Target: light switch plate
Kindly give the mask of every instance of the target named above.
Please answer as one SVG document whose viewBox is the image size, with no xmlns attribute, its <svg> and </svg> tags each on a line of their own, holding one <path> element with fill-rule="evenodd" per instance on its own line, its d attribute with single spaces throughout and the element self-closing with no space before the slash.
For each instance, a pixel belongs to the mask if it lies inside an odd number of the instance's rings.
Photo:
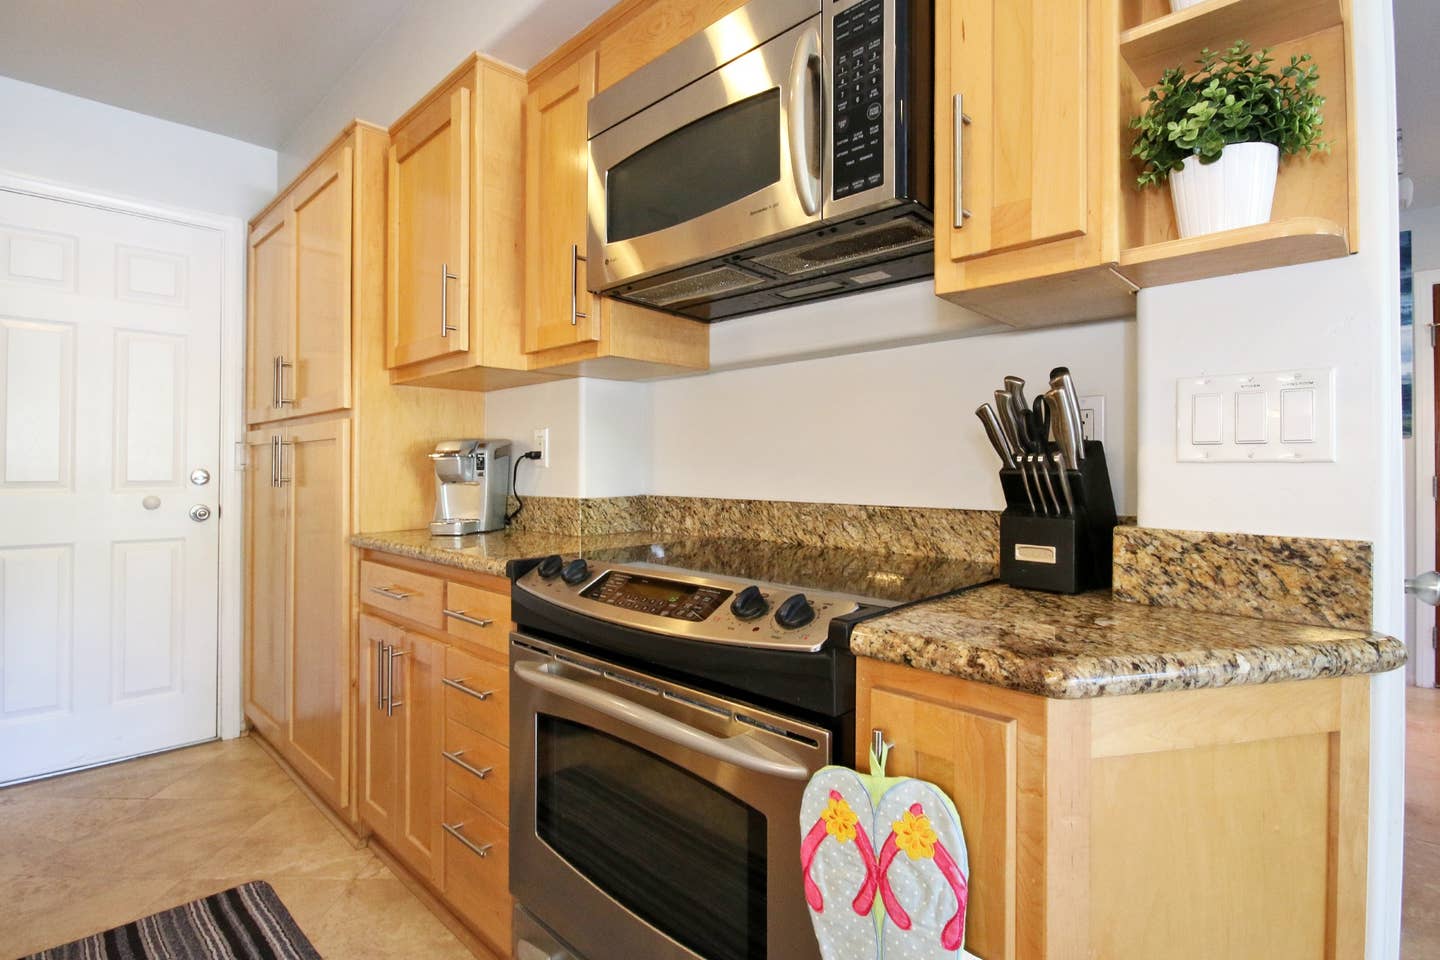
<svg viewBox="0 0 1440 960">
<path fill-rule="evenodd" d="M 1264 373 L 1199 376 L 1177 380 L 1176 413 L 1177 462 L 1333 462 L 1335 458 L 1335 368 L 1301 368 Z M 1218 396 L 1219 435 L 1214 432 Z M 1206 422 L 1196 423 L 1200 414 Z"/>
<path fill-rule="evenodd" d="M 1082 439 L 1088 441 L 1092 440 L 1103 442 L 1105 438 L 1105 395 L 1086 395 L 1078 398 L 1081 416 L 1081 423 Z"/>
</svg>

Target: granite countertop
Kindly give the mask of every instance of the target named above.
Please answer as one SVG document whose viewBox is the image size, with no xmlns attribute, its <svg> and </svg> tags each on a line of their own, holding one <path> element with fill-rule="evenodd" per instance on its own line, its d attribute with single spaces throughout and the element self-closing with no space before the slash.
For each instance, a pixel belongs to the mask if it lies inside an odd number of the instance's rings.
<svg viewBox="0 0 1440 960">
<path fill-rule="evenodd" d="M 432 537 L 427 530 L 353 534 L 349 542 L 354 546 L 379 552 L 455 567 L 474 572 L 504 577 L 509 560 L 526 559 L 556 554 L 575 556 L 586 550 L 608 547 L 640 546 L 653 542 L 655 536 L 649 532 L 585 536 L 529 531 L 496 532 L 455 537 Z"/>
<path fill-rule="evenodd" d="M 1103 591 L 1067 597 L 992 584 L 895 610 L 859 624 L 852 636 L 852 650 L 859 655 L 1051 698 L 1071 699 L 1379 673 L 1405 663 L 1404 642 L 1366 631 L 1302 625 L 1122 602 Z"/>
</svg>

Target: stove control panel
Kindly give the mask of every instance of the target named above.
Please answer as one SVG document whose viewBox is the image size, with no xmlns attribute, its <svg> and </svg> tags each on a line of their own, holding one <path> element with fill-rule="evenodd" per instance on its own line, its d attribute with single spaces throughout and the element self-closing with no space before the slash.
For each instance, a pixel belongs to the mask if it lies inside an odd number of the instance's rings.
<svg viewBox="0 0 1440 960">
<path fill-rule="evenodd" d="M 611 564 L 592 563 L 582 568 L 583 561 L 549 558 L 516 580 L 516 588 L 576 612 L 626 626 L 689 639 L 761 648 L 817 651 L 825 645 L 832 619 L 859 611 L 861 604 L 855 598 L 768 583 L 757 583 L 643 563 Z M 560 572 L 585 570 L 585 579 L 572 582 Z"/>
</svg>

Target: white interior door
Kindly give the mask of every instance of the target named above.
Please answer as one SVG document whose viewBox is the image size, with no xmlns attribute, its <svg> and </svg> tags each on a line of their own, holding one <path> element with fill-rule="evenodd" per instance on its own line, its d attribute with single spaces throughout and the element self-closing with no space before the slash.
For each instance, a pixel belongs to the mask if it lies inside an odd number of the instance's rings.
<svg viewBox="0 0 1440 960">
<path fill-rule="evenodd" d="M 210 739 L 217 735 L 218 503 L 222 235 L 212 230 L 0 189 L 0 783 Z M 191 519 L 196 504 L 210 511 L 207 520 Z M 196 470 L 208 471 L 208 484 L 191 480 Z"/>
</svg>

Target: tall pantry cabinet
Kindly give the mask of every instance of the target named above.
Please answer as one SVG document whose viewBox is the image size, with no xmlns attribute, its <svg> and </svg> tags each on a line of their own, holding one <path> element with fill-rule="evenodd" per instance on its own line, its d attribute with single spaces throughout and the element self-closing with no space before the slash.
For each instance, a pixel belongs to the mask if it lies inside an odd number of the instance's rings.
<svg viewBox="0 0 1440 960">
<path fill-rule="evenodd" d="M 251 223 L 244 499 L 247 567 L 243 710 L 250 725 L 339 816 L 354 823 L 357 817 L 353 788 L 356 589 L 358 570 L 347 540 L 355 530 L 414 527 L 428 516 L 433 485 L 426 455 L 438 438 L 481 435 L 484 401 L 474 393 L 437 389 L 402 394 L 390 382 L 385 362 L 386 163 L 389 140 L 386 130 L 356 121 Z"/>
</svg>

